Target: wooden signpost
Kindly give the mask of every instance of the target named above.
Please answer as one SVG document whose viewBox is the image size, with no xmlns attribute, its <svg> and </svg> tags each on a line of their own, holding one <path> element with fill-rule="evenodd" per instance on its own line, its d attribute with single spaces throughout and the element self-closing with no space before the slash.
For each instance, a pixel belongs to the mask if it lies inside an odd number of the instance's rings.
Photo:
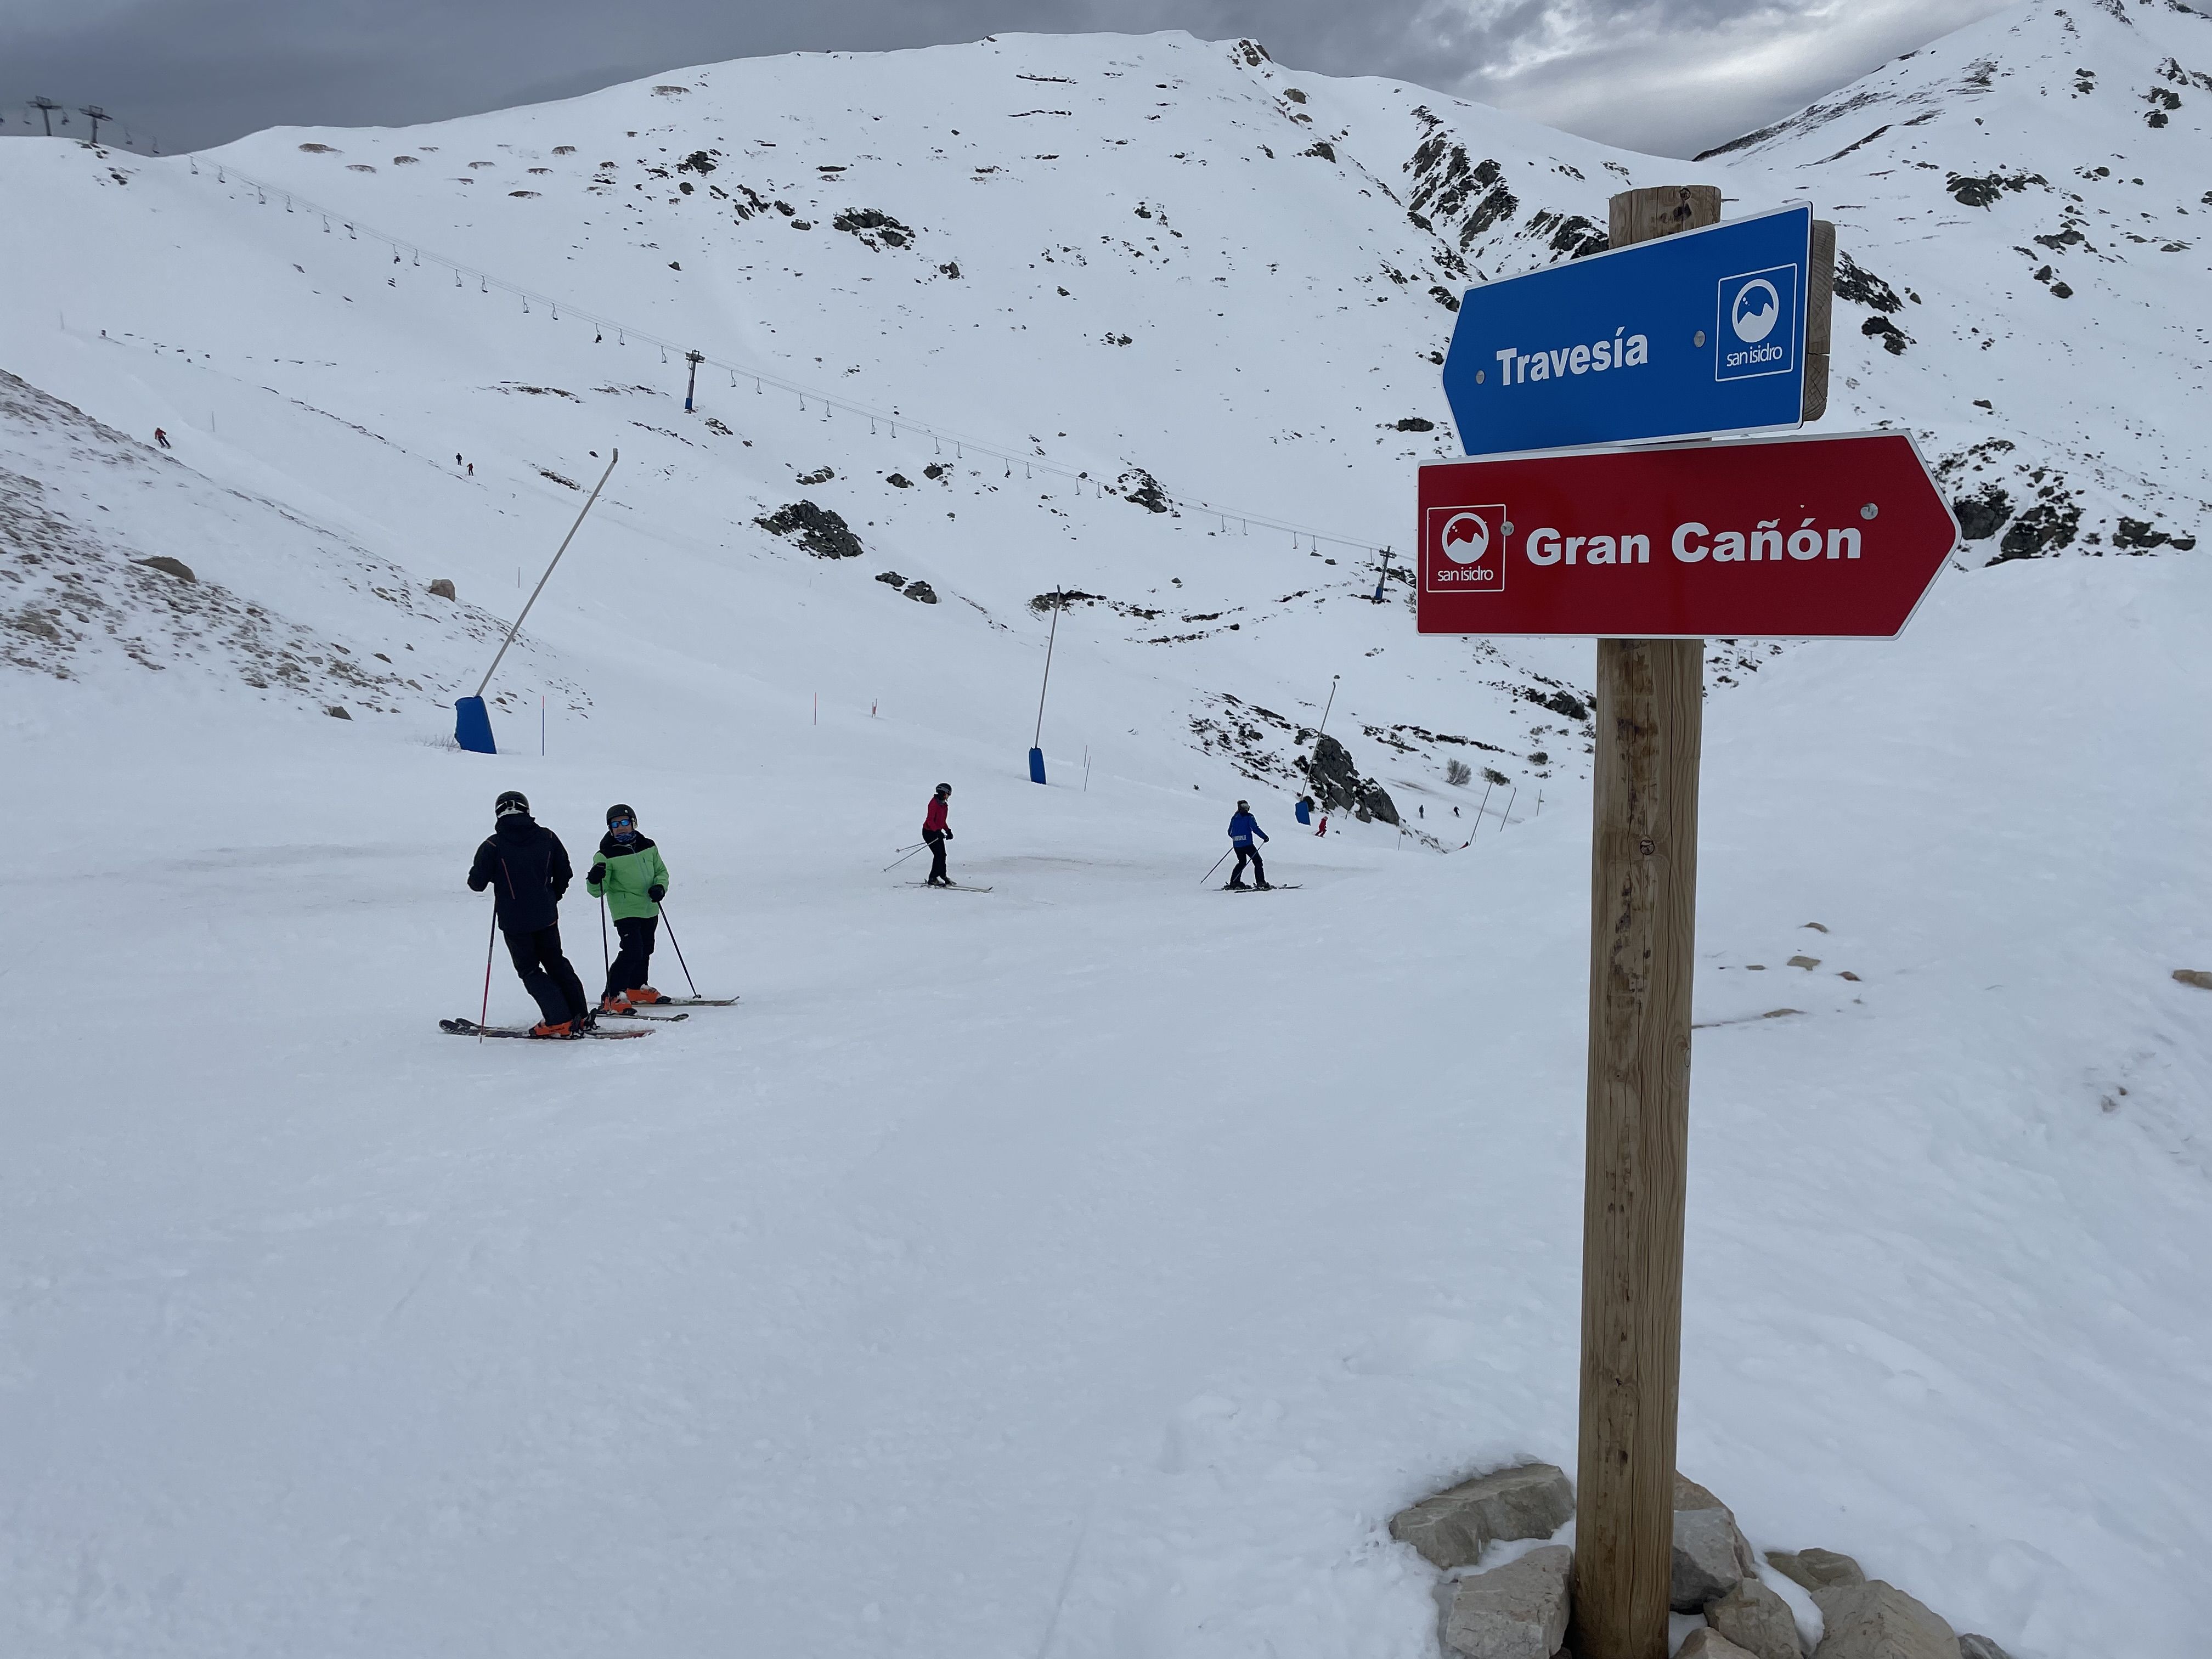
<svg viewBox="0 0 2212 1659">
<path fill-rule="evenodd" d="M 1584 1659 L 1662 1659 L 1667 1655 L 1680 1364 L 1703 691 L 1703 640 L 1600 638 L 1596 643 L 1590 957 L 1574 1644 Z M 1719 190 L 1694 186 L 1621 192 L 1609 202 L 1609 240 L 1617 246 L 1719 222 Z"/>
<path fill-rule="evenodd" d="M 1597 639 L 1578 1472 L 1571 1648 L 1578 1659 L 1664 1659 L 1668 1650 L 1680 1340 L 1703 699 L 1703 632 L 1881 638 L 1900 629 L 1956 541 L 1957 526 L 1905 433 L 1626 446 L 1606 431 L 1613 375 L 1663 368 L 1687 388 L 1784 362 L 1802 377 L 1802 419 L 1826 408 L 1833 228 L 1814 220 L 1793 264 L 1711 272 L 1691 311 L 1653 315 L 1644 354 L 1554 349 L 1538 371 L 1536 352 L 1494 346 L 1476 289 L 1461 312 L 1469 363 L 1512 364 L 1510 392 L 1470 372 L 1460 386 L 1468 406 L 1540 385 L 1541 453 L 1510 453 L 1512 422 L 1486 412 L 1489 454 L 1422 469 L 1417 604 L 1422 633 L 1580 635 Z M 1719 224 L 1721 196 L 1709 185 L 1627 191 L 1611 198 L 1609 239 L 1613 250 Z M 1607 279 L 1632 303 L 1638 256 L 1623 252 Z M 1595 277 L 1562 274 L 1560 292 L 1587 298 Z M 1679 271 L 1688 249 L 1650 254 Z M 1543 299 L 1525 286 L 1513 302 L 1528 310 Z"/>
</svg>

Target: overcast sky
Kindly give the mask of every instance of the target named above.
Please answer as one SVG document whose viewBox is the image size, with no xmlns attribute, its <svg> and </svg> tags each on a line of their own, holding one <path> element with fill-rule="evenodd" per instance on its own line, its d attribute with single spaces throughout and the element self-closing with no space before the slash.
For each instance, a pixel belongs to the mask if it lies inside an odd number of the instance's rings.
<svg viewBox="0 0 2212 1659">
<path fill-rule="evenodd" d="M 1285 65 L 1312 72 L 1385 75 L 1500 106 L 1589 137 L 1657 154 L 1685 156 L 1777 118 L 1883 62 L 2001 7 L 1991 0 L 0 0 L 0 133 L 24 136 L 31 96 L 104 106 L 126 125 L 137 148 L 202 149 L 272 125 L 404 125 L 563 96 L 689 64 L 796 50 L 884 49 L 975 39 L 994 32 L 1187 29 L 1206 38 L 1256 37 Z"/>
</svg>

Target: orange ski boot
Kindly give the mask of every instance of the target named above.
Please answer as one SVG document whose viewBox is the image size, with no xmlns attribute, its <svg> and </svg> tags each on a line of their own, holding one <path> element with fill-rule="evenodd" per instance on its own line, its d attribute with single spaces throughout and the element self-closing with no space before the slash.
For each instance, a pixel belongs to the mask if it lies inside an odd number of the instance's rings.
<svg viewBox="0 0 2212 1659">
<path fill-rule="evenodd" d="M 630 1003 L 636 1005 L 650 1005 L 665 1000 L 662 994 L 649 987 L 631 988 L 625 994 Z"/>
<path fill-rule="evenodd" d="M 555 1038 L 564 1039 L 580 1034 L 576 1030 L 577 1021 L 542 1022 L 533 1026 L 529 1034 L 532 1038 Z"/>
<path fill-rule="evenodd" d="M 602 998 L 599 1012 L 602 1013 L 619 1016 L 626 1014 L 630 1011 L 632 1005 L 624 993 L 617 993 Z"/>
</svg>

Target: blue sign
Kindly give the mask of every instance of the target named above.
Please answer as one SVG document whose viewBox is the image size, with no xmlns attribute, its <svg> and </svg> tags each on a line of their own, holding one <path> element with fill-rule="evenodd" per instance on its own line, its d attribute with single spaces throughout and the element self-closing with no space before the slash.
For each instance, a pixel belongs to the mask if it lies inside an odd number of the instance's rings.
<svg viewBox="0 0 2212 1659">
<path fill-rule="evenodd" d="M 1805 205 L 1674 235 L 1474 288 L 1466 293 L 1442 375 L 1464 449 L 1469 455 L 1789 428 L 1801 424 L 1812 209 Z"/>
</svg>

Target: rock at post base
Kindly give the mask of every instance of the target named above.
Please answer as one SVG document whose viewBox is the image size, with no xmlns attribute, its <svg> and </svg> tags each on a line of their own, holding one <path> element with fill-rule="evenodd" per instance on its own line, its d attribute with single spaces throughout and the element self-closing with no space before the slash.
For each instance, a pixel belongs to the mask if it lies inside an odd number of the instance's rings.
<svg viewBox="0 0 2212 1659">
<path fill-rule="evenodd" d="M 1710 1491 L 1677 1474 L 1674 1478 L 1670 1607 L 1677 1613 L 1699 1612 L 1706 1603 L 1727 1594 L 1755 1570 L 1755 1559 L 1731 1512 Z"/>
<path fill-rule="evenodd" d="M 1960 1659 L 2010 1659 L 2009 1656 L 1993 1639 L 1983 1635 L 1969 1633 L 1959 1637 L 1959 1650 Z"/>
<path fill-rule="evenodd" d="M 1712 1629 L 1758 1659 L 1803 1659 L 1793 1612 L 1784 1598 L 1754 1576 L 1747 1575 L 1725 1595 L 1706 1604 L 1704 1612 Z"/>
<path fill-rule="evenodd" d="M 1708 1626 L 1693 1631 L 1677 1651 L 1675 1659 L 1757 1659 L 1754 1653 L 1731 1641 L 1715 1628 Z"/>
<path fill-rule="evenodd" d="M 1816 1593 L 1832 1588 L 1861 1585 L 1868 1582 L 1863 1571 L 1851 1557 L 1818 1548 L 1795 1553 L 1770 1552 L 1766 1558 L 1770 1565 L 1809 1592 Z"/>
<path fill-rule="evenodd" d="M 1444 1651 L 1454 1659 L 1552 1659 L 1564 1640 L 1569 1617 L 1569 1579 L 1573 1552 L 1565 1546 L 1548 1546 L 1501 1567 L 1456 1581 L 1451 1587 L 1440 1631 Z"/>
<path fill-rule="evenodd" d="M 1399 1513 L 1390 1522 L 1391 1536 L 1413 1547 L 1434 1565 L 1445 1570 L 1474 1565 L 1492 1541 L 1549 1537 L 1575 1513 L 1571 1485 L 1559 1468 L 1544 1463 L 1530 1463 L 1493 1472 L 1440 1492 Z"/>
<path fill-rule="evenodd" d="M 449 579 L 434 579 L 428 586 L 428 592 L 430 595 L 453 600 L 457 598 L 454 583 Z"/>
<path fill-rule="evenodd" d="M 1856 1585 L 1842 1585 L 1814 1592 L 1826 1623 L 1826 1633 L 1814 1659 L 1959 1659 L 1962 1650 L 1958 1638 L 1948 1623 L 1916 1599 L 1883 1581 L 1871 1580 Z"/>
</svg>

